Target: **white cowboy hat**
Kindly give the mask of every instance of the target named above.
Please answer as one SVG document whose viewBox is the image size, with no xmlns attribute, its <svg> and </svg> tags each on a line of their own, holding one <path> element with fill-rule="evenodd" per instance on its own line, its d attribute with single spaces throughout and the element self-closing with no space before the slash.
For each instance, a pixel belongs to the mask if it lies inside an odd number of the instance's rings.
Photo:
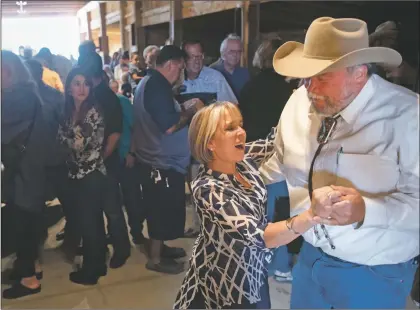
<svg viewBox="0 0 420 310">
<path fill-rule="evenodd" d="M 383 47 L 369 47 L 369 37 L 366 23 L 358 19 L 346 18 L 336 19 L 329 17 L 322 17 L 313 21 L 306 33 L 305 40 L 305 45 L 298 42 L 291 41 L 284 43 L 276 52 L 273 59 L 273 66 L 276 72 L 284 76 L 299 78 L 307 78 L 324 73 L 347 67 L 369 63 L 379 63 L 397 67 L 402 63 L 402 57 L 398 52 L 392 49 Z"/>
</svg>

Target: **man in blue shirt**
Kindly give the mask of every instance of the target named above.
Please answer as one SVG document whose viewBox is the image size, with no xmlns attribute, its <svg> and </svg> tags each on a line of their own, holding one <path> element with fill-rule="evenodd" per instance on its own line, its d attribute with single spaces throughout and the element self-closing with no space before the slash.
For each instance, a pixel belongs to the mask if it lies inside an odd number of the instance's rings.
<svg viewBox="0 0 420 310">
<path fill-rule="evenodd" d="M 183 84 L 185 87 L 185 91 L 180 94 L 200 93 L 205 93 L 214 94 L 218 101 L 228 101 L 233 103 L 237 103 L 237 99 L 231 88 L 222 74 L 216 70 L 204 66 L 204 54 L 203 47 L 200 41 L 196 40 L 193 40 L 184 42 L 182 48 L 187 55 L 185 73 L 185 79 Z"/>
<path fill-rule="evenodd" d="M 240 63 L 242 54 L 242 42 L 240 37 L 233 34 L 229 34 L 223 41 L 220 47 L 220 52 L 221 56 L 219 60 L 215 63 L 210 66 L 212 68 L 217 70 L 223 74 L 226 79 L 233 90 L 238 99 L 241 91 L 244 86 L 250 79 L 250 74 L 247 68 L 240 67 Z"/>
<path fill-rule="evenodd" d="M 184 109 L 175 101 L 173 93 L 173 86 L 178 81 L 185 66 L 185 53 L 179 48 L 173 45 L 167 45 L 162 48 L 156 59 L 156 69 L 150 69 L 137 87 L 134 100 L 134 127 L 131 143 L 129 165 L 133 164 L 134 159 L 139 162 L 142 179 L 143 196 L 147 217 L 149 235 L 151 240 L 149 256 L 146 268 L 154 271 L 172 274 L 177 274 L 183 272 L 183 264 L 170 259 L 161 259 L 165 253 L 164 241 L 177 239 L 183 236 L 185 221 L 185 177 L 190 160 L 190 155 L 187 124 L 198 109 L 205 105 L 198 99 L 193 99 L 184 105 L 190 108 Z M 185 251 L 181 254 L 185 257 Z"/>
</svg>

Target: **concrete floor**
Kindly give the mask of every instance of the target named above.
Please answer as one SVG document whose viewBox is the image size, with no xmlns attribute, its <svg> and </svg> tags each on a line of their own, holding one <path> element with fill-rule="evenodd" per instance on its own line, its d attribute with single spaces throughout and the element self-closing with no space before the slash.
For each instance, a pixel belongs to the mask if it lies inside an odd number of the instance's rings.
<svg viewBox="0 0 420 310">
<path fill-rule="evenodd" d="M 65 262 L 60 255 L 54 248 L 60 244 L 55 241 L 55 235 L 64 225 L 64 219 L 49 229 L 49 237 L 45 244 L 44 259 L 44 278 L 42 282 L 42 293 L 15 300 L 2 300 L 2 309 L 79 309 L 110 308 L 119 309 L 123 308 L 164 309 L 171 309 L 184 275 L 165 275 L 150 271 L 145 268 L 146 259 L 139 249 L 133 246 L 132 253 L 126 265 L 116 270 L 108 269 L 107 276 L 100 278 L 98 285 L 94 286 L 85 286 L 74 284 L 68 280 L 68 275 L 72 270 L 72 266 Z M 291 287 L 289 283 L 279 283 L 270 278 L 270 289 L 272 305 L 272 309 L 289 309 Z M 179 239 L 167 245 L 184 247 L 190 255 L 194 239 Z M 2 271 L 11 267 L 14 257 L 10 256 L 2 260 Z M 407 309 L 417 309 L 410 300 L 407 304 Z M 187 208 L 187 220 L 191 219 L 189 207 Z M 2 290 L 6 288 L 6 285 L 2 285 Z"/>
<path fill-rule="evenodd" d="M 15 300 L 2 300 L 2 309 L 79 309 L 110 308 L 119 309 L 123 308 L 164 309 L 171 309 L 184 276 L 184 273 L 177 275 L 165 275 L 150 271 L 145 268 L 146 258 L 133 244 L 132 254 L 125 265 L 118 269 L 108 269 L 108 275 L 101 278 L 96 286 L 85 286 L 74 284 L 68 280 L 68 275 L 72 270 L 72 266 L 64 261 L 58 251 L 54 250 L 59 244 L 55 239 L 55 234 L 63 228 L 65 221 L 62 220 L 49 229 L 49 236 L 46 242 L 43 256 L 44 276 L 41 293 Z M 272 298 L 272 306 L 276 309 L 284 309 L 289 308 L 290 292 L 290 284 L 282 284 L 270 279 L 270 286 Z M 194 241 L 193 239 L 181 239 L 168 243 L 168 245 L 182 247 L 187 250 L 188 257 L 184 259 L 187 263 Z M 12 266 L 14 255 L 2 259 L 2 271 L 6 270 Z M 187 207 L 187 222 L 191 218 L 190 214 L 191 210 Z M 9 286 L 2 285 L 2 290 Z"/>
</svg>

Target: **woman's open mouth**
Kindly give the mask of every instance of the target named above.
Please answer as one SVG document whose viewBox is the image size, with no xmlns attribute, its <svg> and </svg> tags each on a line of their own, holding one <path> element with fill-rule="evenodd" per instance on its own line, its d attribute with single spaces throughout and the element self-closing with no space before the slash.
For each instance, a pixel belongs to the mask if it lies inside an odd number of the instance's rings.
<svg viewBox="0 0 420 310">
<path fill-rule="evenodd" d="M 240 143 L 240 144 L 235 145 L 235 149 L 236 148 L 240 150 L 244 150 L 245 148 L 245 144 L 244 143 Z"/>
</svg>

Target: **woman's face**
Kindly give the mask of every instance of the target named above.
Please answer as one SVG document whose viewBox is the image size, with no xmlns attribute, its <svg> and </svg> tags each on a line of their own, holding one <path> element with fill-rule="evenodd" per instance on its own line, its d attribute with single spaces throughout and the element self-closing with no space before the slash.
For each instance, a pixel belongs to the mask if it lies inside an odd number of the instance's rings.
<svg viewBox="0 0 420 310">
<path fill-rule="evenodd" d="M 221 120 L 217 130 L 214 136 L 208 146 L 213 154 L 213 160 L 215 160 L 227 163 L 236 163 L 243 160 L 245 152 L 246 132 L 242 127 L 243 123 L 242 117 L 233 118 L 231 114 L 226 111 L 224 116 Z"/>
<path fill-rule="evenodd" d="M 90 87 L 87 81 L 84 76 L 80 75 L 76 75 L 72 80 L 70 86 L 70 94 L 74 99 L 75 103 L 81 103 L 86 100 L 86 99 L 89 95 L 90 89 Z"/>
</svg>

